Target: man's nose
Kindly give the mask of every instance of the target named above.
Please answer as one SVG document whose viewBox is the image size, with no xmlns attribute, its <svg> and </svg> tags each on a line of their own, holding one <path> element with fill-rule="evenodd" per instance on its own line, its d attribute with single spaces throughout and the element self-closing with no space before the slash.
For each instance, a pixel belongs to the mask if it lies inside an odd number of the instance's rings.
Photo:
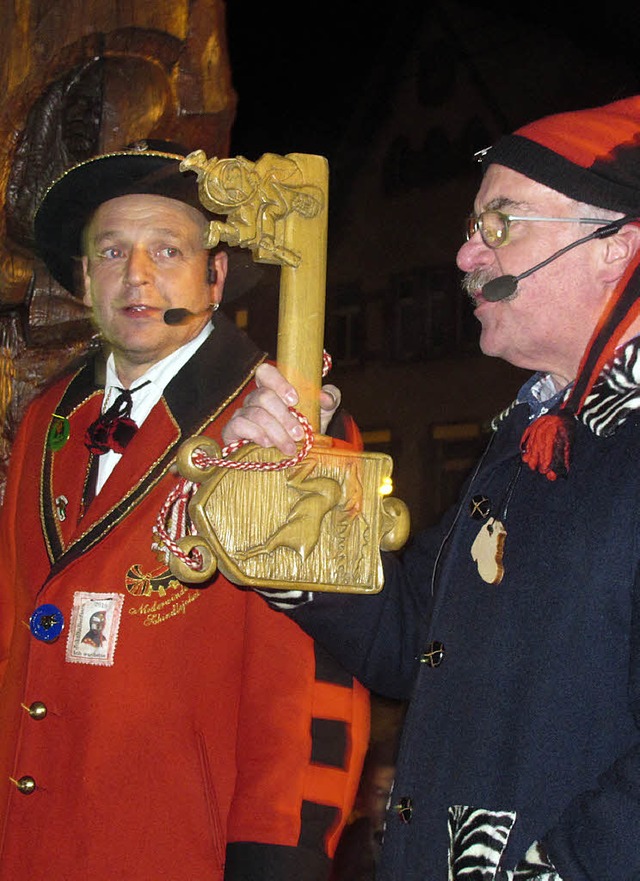
<svg viewBox="0 0 640 881">
<path fill-rule="evenodd" d="M 487 267 L 493 263 L 495 258 L 494 250 L 488 247 L 483 241 L 479 231 L 473 234 L 469 240 L 465 241 L 459 249 L 457 254 L 456 261 L 458 268 L 465 272 L 468 272 Z"/>
<path fill-rule="evenodd" d="M 135 247 L 131 249 L 126 266 L 126 282 L 131 285 L 135 286 L 147 283 L 151 277 L 152 263 L 147 251 L 143 248 L 137 248 Z"/>
</svg>

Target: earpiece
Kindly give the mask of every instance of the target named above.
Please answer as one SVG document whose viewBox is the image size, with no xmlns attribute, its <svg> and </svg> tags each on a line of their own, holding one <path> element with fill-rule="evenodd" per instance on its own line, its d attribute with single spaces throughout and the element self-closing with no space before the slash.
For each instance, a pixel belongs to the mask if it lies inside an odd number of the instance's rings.
<svg viewBox="0 0 640 881">
<path fill-rule="evenodd" d="M 207 268 L 207 284 L 215 284 L 217 280 L 217 271 L 215 265 L 213 256 L 210 256 L 208 261 Z"/>
</svg>

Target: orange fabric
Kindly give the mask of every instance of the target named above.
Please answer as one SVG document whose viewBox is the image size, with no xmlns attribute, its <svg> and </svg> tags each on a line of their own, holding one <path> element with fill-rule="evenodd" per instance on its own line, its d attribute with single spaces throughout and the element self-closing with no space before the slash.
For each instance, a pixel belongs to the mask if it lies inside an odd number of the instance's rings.
<svg viewBox="0 0 640 881">
<path fill-rule="evenodd" d="M 569 469 L 571 454 L 571 443 L 573 439 L 575 418 L 572 414 L 559 413 L 561 414 L 544 414 L 531 423 L 523 434 L 521 443 L 523 460 L 532 470 L 536 470 L 545 475 L 548 479 L 553 481 L 560 476 L 565 477 Z"/>
<path fill-rule="evenodd" d="M 573 162 L 585 168 L 590 168 L 596 159 L 606 159 L 613 149 L 625 143 L 633 144 L 638 142 L 638 120 L 640 116 L 640 96 L 634 96 L 602 107 L 592 108 L 553 115 L 528 124 L 517 130 L 516 134 L 533 140 Z"/>
</svg>

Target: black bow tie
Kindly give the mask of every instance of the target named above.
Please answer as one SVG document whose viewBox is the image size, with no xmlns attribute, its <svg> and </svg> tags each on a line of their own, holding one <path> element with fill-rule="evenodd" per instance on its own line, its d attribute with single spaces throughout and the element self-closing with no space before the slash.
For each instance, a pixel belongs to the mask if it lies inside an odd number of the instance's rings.
<svg viewBox="0 0 640 881">
<path fill-rule="evenodd" d="M 90 453 L 99 456 L 110 450 L 121 454 L 132 439 L 138 429 L 137 424 L 130 417 L 132 406 L 132 394 L 147 385 L 151 381 L 147 381 L 134 389 L 120 389 L 118 395 L 111 406 L 103 413 L 87 428 L 85 436 L 85 444 Z"/>
</svg>

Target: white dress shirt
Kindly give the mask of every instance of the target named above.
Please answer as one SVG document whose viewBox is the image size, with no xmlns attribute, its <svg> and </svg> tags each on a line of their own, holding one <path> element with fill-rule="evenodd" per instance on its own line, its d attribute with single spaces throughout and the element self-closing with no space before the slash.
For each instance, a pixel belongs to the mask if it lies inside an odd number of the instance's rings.
<svg viewBox="0 0 640 881">
<path fill-rule="evenodd" d="M 130 418 L 140 427 L 162 395 L 166 386 L 209 336 L 213 329 L 213 324 L 209 321 L 198 336 L 155 364 L 143 375 L 135 381 L 129 391 L 133 392 Z M 105 389 L 102 410 L 103 414 L 116 398 L 122 389 L 122 385 L 116 373 L 113 354 L 110 354 L 107 359 Z M 99 462 L 96 489 L 97 496 L 122 455 L 109 449 L 99 457 Z"/>
</svg>

